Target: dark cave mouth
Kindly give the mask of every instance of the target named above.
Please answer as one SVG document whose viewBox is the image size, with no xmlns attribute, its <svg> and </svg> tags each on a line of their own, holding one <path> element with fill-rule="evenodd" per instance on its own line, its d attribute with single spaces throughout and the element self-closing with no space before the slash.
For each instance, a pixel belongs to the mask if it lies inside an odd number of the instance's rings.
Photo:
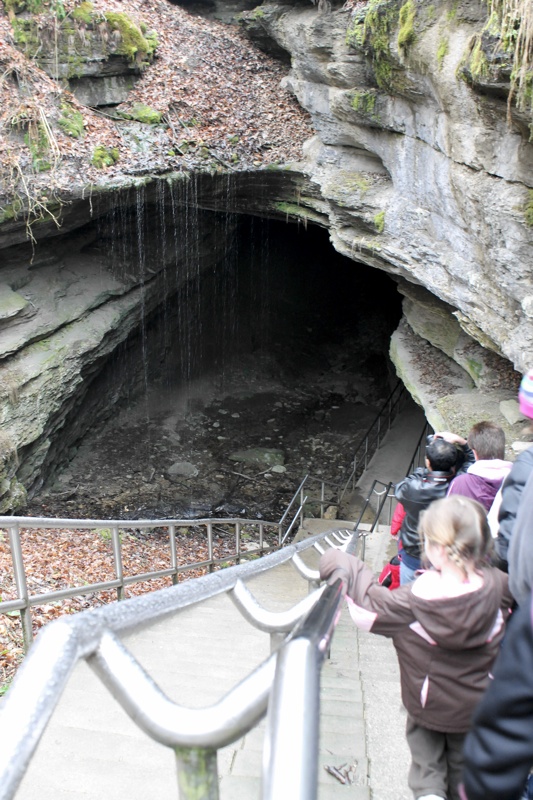
<svg viewBox="0 0 533 800">
<path fill-rule="evenodd" d="M 339 480 L 348 467 L 359 435 L 365 431 L 396 380 L 388 355 L 390 337 L 401 317 L 401 298 L 390 276 L 337 254 L 325 229 L 239 215 L 222 215 L 207 211 L 202 220 L 232 243 L 217 263 L 204 270 L 191 266 L 189 279 L 147 313 L 141 330 L 137 330 L 87 376 L 86 400 L 73 411 L 81 435 L 65 449 L 51 454 L 59 468 L 49 470 L 53 477 L 30 501 L 30 513 L 99 518 L 184 518 L 237 515 L 270 520 L 280 515 L 303 475 L 309 472 L 331 481 Z M 263 458 L 276 458 L 279 472 L 269 470 Z M 238 455 L 251 456 L 252 461 L 237 461 Z M 83 431 L 78 422 L 82 418 L 89 420 Z"/>
</svg>

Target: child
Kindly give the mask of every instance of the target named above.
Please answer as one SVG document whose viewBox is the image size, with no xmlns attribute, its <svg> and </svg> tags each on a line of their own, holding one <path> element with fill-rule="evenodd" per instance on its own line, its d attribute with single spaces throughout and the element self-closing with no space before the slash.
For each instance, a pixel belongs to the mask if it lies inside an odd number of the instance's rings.
<svg viewBox="0 0 533 800">
<path fill-rule="evenodd" d="M 392 638 L 400 665 L 402 700 L 408 712 L 406 734 L 412 758 L 409 774 L 409 785 L 416 800 L 459 800 L 458 788 L 463 761 L 462 744 L 470 725 L 472 712 L 487 686 L 491 669 L 499 649 L 509 608 L 512 602 L 505 574 L 486 565 L 486 558 L 492 542 L 484 508 L 474 500 L 459 495 L 435 501 L 421 514 L 419 528 L 423 548 L 431 567 L 412 582 L 390 592 L 378 583 L 369 569 L 357 558 L 335 549 L 328 550 L 320 559 L 320 576 L 331 581 L 341 577 L 347 584 L 347 596 L 353 600 L 349 611 L 357 625 L 363 629 Z"/>
<path fill-rule="evenodd" d="M 401 561 L 399 556 L 402 546 L 401 539 L 398 539 L 398 554 L 392 557 L 388 563 L 383 568 L 378 578 L 378 582 L 390 590 L 394 590 L 400 586 L 400 567 Z M 402 523 L 406 513 L 401 503 L 397 503 L 391 521 L 390 532 L 392 536 L 398 536 Z"/>
</svg>

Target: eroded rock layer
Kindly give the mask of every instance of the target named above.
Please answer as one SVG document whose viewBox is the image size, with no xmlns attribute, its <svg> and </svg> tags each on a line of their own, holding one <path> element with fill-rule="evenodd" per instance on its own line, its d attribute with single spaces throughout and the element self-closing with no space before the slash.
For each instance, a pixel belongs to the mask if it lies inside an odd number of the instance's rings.
<svg viewBox="0 0 533 800">
<path fill-rule="evenodd" d="M 404 298 L 404 317 L 391 342 L 391 357 L 400 375 L 435 427 L 450 427 L 465 433 L 472 422 L 489 416 L 504 425 L 510 440 L 521 437 L 521 418 L 508 410 L 521 372 L 533 365 L 533 145 L 530 140 L 531 109 L 522 93 L 519 108 L 510 94 L 513 58 L 482 0 L 426 3 L 421 0 L 372 0 L 335 5 L 298 2 L 266 3 L 242 14 L 241 23 L 253 42 L 282 64 L 284 110 L 289 89 L 310 117 L 314 131 L 296 165 L 273 160 L 289 150 L 275 140 L 280 123 L 267 107 L 256 116 L 270 126 L 268 136 L 240 119 L 241 128 L 211 137 L 204 119 L 201 140 L 178 107 L 166 104 L 157 117 L 140 116 L 138 99 L 157 67 L 157 36 L 149 38 L 148 61 L 132 66 L 117 27 L 107 53 L 99 52 L 99 82 L 112 58 L 114 80 L 123 72 L 139 79 L 128 105 L 129 83 L 121 82 L 120 92 L 94 99 L 89 69 L 66 74 L 74 91 L 76 79 L 84 82 L 76 103 L 70 95 L 63 119 L 81 124 L 83 146 L 66 147 L 58 132 L 61 153 L 42 153 L 40 116 L 7 120 L 19 153 L 29 150 L 16 169 L 31 168 L 32 194 L 25 208 L 22 195 L 5 196 L 0 215 L 0 424 L 0 512 L 22 506 L 26 490 L 40 486 L 50 466 L 68 459 L 69 447 L 95 419 L 106 417 L 123 391 L 110 373 L 126 369 L 110 357 L 130 351 L 158 307 L 191 279 L 190 270 L 215 272 L 232 230 L 210 225 L 208 212 L 236 212 L 327 227 L 333 247 L 348 258 L 393 275 Z M 125 101 L 129 114 L 112 122 L 102 117 L 102 133 L 118 145 L 105 152 L 111 163 L 86 169 L 82 163 L 98 130 L 98 118 L 78 111 L 82 103 L 113 104 Z M 51 76 L 62 75 L 61 69 L 32 38 L 33 52 L 18 42 L 34 73 L 36 52 Z M 258 108 L 269 62 L 263 61 L 250 72 Z M 216 61 L 217 96 L 210 124 L 220 119 L 223 60 Z M 62 168 L 46 184 L 45 157 L 61 158 Z M 189 56 L 177 65 L 184 77 L 203 67 Z M 114 19 L 100 10 L 85 26 L 96 35 L 97 26 Z M 211 36 L 208 21 L 202 21 L 202 41 L 221 42 L 220 25 Z M 239 92 L 246 94 L 246 61 L 241 57 Z M 291 122 L 300 137 L 308 123 L 293 114 Z M 38 215 L 30 230 L 35 242 L 26 244 L 28 213 Z M 249 52 L 233 38 L 228 54 Z M 138 387 L 147 376 L 130 364 Z M 176 30 L 185 27 L 185 12 L 180 9 Z M 21 63 L 5 79 L 23 74 Z M 21 9 L 11 3 L 10 19 Z M 226 91 L 231 92 L 230 61 Z M 134 160 L 122 157 L 129 147 Z"/>
</svg>

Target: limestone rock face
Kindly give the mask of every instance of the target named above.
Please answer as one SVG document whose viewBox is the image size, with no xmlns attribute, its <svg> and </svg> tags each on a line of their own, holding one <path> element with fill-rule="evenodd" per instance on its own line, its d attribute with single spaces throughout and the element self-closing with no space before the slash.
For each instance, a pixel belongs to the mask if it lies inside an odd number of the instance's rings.
<svg viewBox="0 0 533 800">
<path fill-rule="evenodd" d="M 146 345 L 154 311 L 166 297 L 173 298 L 190 276 L 190 236 L 194 235 L 195 275 L 212 270 L 224 253 L 233 228 L 229 223 L 223 233 L 195 216 L 194 233 L 190 219 L 164 229 L 151 222 L 141 242 L 131 231 L 137 222 L 125 213 L 121 224 L 108 217 L 70 237 L 39 247 L 39 256 L 32 257 L 31 248 L 5 249 L 3 271 L 7 286 L 18 286 L 18 293 L 0 289 L 0 308 L 18 309 L 2 332 L 0 347 L 0 427 L 0 513 L 24 503 L 26 489 L 35 490 L 63 464 L 67 462 L 88 429 L 110 415 L 118 402 L 139 390 L 151 369 L 160 362 L 160 352 L 151 358 Z M 142 337 L 146 362 L 128 354 Z M 165 317 L 170 320 L 174 309 L 168 307 Z"/>
<path fill-rule="evenodd" d="M 222 164 L 179 177 L 188 192 L 165 194 L 165 181 L 174 179 L 164 131 L 143 133 L 134 124 L 123 132 L 139 157 L 140 184 L 133 175 L 105 176 L 90 190 L 75 179 L 62 193 L 61 231 L 47 215 L 33 227 L 40 246 L 24 250 L 27 228 L 16 207 L 0 209 L 0 498 L 0 511 L 15 508 L 59 463 L 66 461 L 85 431 L 144 379 L 141 366 L 126 361 L 132 340 L 141 337 L 156 308 L 179 291 L 180 277 L 169 287 L 169 274 L 179 276 L 198 208 L 314 223 L 328 228 L 333 246 L 343 255 L 393 275 L 403 296 L 403 319 L 392 340 L 390 353 L 398 373 L 433 424 L 465 434 L 472 423 L 488 416 L 504 426 L 510 440 L 520 438 L 522 422 L 505 410 L 515 397 L 520 373 L 533 366 L 533 145 L 529 140 L 530 112 L 506 107 L 512 66 L 494 46 L 499 38 L 486 30 L 487 5 L 477 1 L 378 0 L 310 4 L 307 0 L 279 0 L 242 13 L 242 24 L 257 45 L 292 66 L 284 82 L 311 116 L 315 132 L 298 164 L 241 169 Z M 155 53 L 156 39 L 145 31 L 141 62 L 133 61 L 124 46 L 128 39 L 121 14 L 97 18 L 79 19 L 58 50 L 34 38 L 30 20 L 19 26 L 30 52 L 49 73 L 67 79 L 82 101 L 92 105 L 118 103 Z M 215 267 L 230 230 L 217 237 L 195 220 L 193 244 L 201 271 Z M 158 227 L 165 214 L 177 231 L 168 240 Z M 145 227 L 139 209 L 147 203 L 157 210 Z M 118 351 L 125 355 L 124 367 L 110 359 Z M 117 224 L 129 220 L 131 227 L 117 236 Z M 108 206 L 94 209 L 98 197 Z"/>
<path fill-rule="evenodd" d="M 508 71 L 501 69 L 491 79 L 471 80 L 472 39 L 483 31 L 487 11 L 482 3 L 411 2 L 411 28 L 400 22 L 400 3 L 390 0 L 373 1 L 352 11 L 343 7 L 324 13 L 311 6 L 264 5 L 251 23 L 244 22 L 254 36 L 260 26 L 264 42 L 267 32 L 280 48 L 291 53 L 292 68 L 286 82 L 312 116 L 317 135 L 307 148 L 307 170 L 320 188 L 334 246 L 343 253 L 401 277 L 406 282 L 423 286 L 454 314 L 452 358 L 462 349 L 459 330 L 510 360 L 518 371 L 530 367 L 533 341 L 532 310 L 533 231 L 524 214 L 532 183 L 533 151 L 521 113 L 514 113 L 511 125 L 507 120 Z M 463 354 L 458 361 L 472 370 Z"/>
<path fill-rule="evenodd" d="M 70 89 L 84 105 L 104 106 L 123 102 L 135 82 L 152 59 L 157 45 L 157 36 L 154 32 L 143 30 L 127 14 L 110 12 L 106 14 L 96 12 L 89 2 L 78 6 L 67 19 L 61 20 L 53 16 L 38 21 L 27 9 L 25 3 L 20 3 L 22 12 L 17 15 L 14 26 L 16 43 L 22 51 L 52 77 L 66 81 Z"/>
</svg>

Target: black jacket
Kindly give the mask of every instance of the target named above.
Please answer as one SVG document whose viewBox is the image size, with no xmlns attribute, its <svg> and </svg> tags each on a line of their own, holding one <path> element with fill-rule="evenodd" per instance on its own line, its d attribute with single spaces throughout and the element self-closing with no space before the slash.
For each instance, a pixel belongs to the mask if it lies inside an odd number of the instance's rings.
<svg viewBox="0 0 533 800">
<path fill-rule="evenodd" d="M 473 726 L 465 741 L 464 790 L 461 795 L 468 800 L 517 800 L 521 798 L 527 776 L 533 761 L 533 641 L 532 618 L 533 609 L 530 601 L 513 614 L 494 671 L 494 678 L 477 708 L 473 718 Z"/>
<path fill-rule="evenodd" d="M 456 475 L 465 471 L 475 460 L 473 452 L 467 445 L 463 446 L 464 460 L 460 470 L 456 473 L 448 473 L 433 471 L 423 468 L 419 468 L 396 485 L 395 490 L 395 496 L 402 504 L 406 513 L 399 535 L 406 553 L 416 558 L 421 558 L 421 548 L 418 527 L 420 513 L 424 510 L 435 500 L 440 499 L 446 496 L 450 482 Z"/>
<path fill-rule="evenodd" d="M 496 550 L 498 555 L 506 565 L 508 558 L 508 550 L 520 502 L 522 492 L 533 469 L 533 447 L 530 447 L 518 456 L 502 486 L 502 500 L 498 516 L 499 526 L 498 536 L 496 542 Z"/>
</svg>

